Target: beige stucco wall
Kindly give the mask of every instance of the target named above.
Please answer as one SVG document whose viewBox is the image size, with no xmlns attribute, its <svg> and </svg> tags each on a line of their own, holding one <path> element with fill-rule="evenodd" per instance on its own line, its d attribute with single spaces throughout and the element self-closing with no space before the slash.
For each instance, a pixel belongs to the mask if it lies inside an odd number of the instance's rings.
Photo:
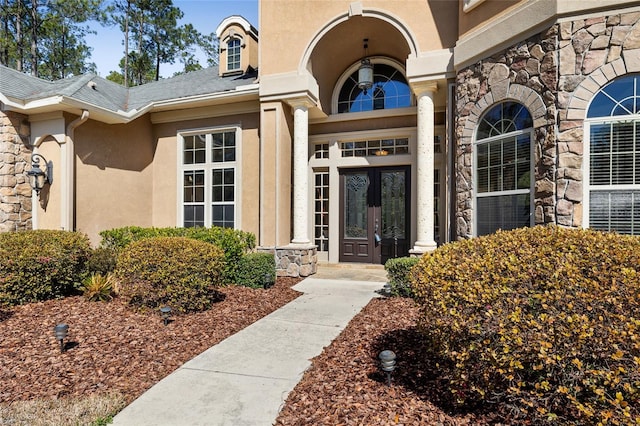
<svg viewBox="0 0 640 426">
<path fill-rule="evenodd" d="M 198 129 L 208 130 L 227 127 L 241 127 L 241 133 L 239 171 L 240 187 L 241 221 L 238 225 L 243 230 L 258 235 L 259 229 L 259 176 L 257 172 L 260 168 L 260 153 L 258 129 L 259 123 L 259 113 L 255 113 L 188 120 L 178 122 L 162 123 L 154 125 L 154 138 L 157 142 L 155 147 L 152 182 L 153 191 L 152 210 L 153 214 L 152 225 L 157 227 L 172 226 L 177 226 L 178 192 L 178 133 Z"/>
<path fill-rule="evenodd" d="M 465 12 L 463 9 L 464 2 L 459 0 L 459 23 L 458 25 L 459 35 L 462 36 L 469 31 L 482 26 L 493 20 L 511 8 L 518 7 L 518 4 L 526 3 L 529 0 L 484 0 L 475 7 Z"/>
<path fill-rule="evenodd" d="M 102 230 L 131 225 L 144 226 L 152 226 L 153 167 L 155 144 L 150 121 L 147 115 L 128 124 L 122 125 L 111 125 L 89 120 L 75 130 L 76 176 L 76 229 L 87 234 L 95 245 L 101 240 L 98 234 Z"/>
<path fill-rule="evenodd" d="M 53 185 L 46 185 L 40 193 L 38 198 L 38 202 L 33 204 L 38 207 L 37 216 L 37 223 L 38 229 L 52 229 L 57 230 L 61 229 L 61 205 L 62 183 L 61 152 L 61 148 L 57 141 L 52 137 L 47 137 L 39 147 L 38 152 L 48 161 L 53 163 Z M 46 168 L 41 160 L 41 169 Z"/>
<path fill-rule="evenodd" d="M 260 4 L 260 13 L 261 75 L 284 73 L 297 71 L 307 48 L 318 34 L 338 17 L 348 16 L 350 8 L 357 11 L 359 7 L 367 13 L 374 11 L 392 18 L 410 30 L 420 51 L 427 51 L 453 47 L 457 37 L 457 20 L 458 6 L 456 1 L 409 0 L 405 1 L 382 1 L 374 0 L 355 2 L 344 0 L 320 1 L 290 0 L 263 0 Z M 380 29 L 384 21 L 377 19 L 367 24 L 367 17 L 355 16 L 347 21 L 353 23 L 349 27 L 349 38 L 337 39 L 332 45 L 333 51 L 331 56 L 324 59 L 328 61 L 342 61 L 342 50 L 349 52 L 348 59 L 352 62 L 363 56 L 362 39 L 369 36 L 371 53 L 375 54 L 376 42 L 382 44 L 390 34 Z"/>
</svg>

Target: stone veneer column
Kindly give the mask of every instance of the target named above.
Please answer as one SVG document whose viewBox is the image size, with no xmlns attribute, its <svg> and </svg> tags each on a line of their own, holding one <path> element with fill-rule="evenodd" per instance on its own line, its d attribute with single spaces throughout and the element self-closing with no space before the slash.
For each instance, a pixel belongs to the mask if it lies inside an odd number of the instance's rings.
<svg viewBox="0 0 640 426">
<path fill-rule="evenodd" d="M 308 108 L 313 105 L 309 98 L 304 97 L 286 101 L 293 108 L 294 120 L 293 163 L 293 235 L 292 244 L 309 245 L 310 241 L 308 234 L 308 195 L 309 191 L 308 172 Z"/>
<path fill-rule="evenodd" d="M 434 104 L 433 97 L 437 89 L 437 84 L 433 82 L 423 82 L 411 85 L 417 99 L 417 154 L 416 158 L 417 170 L 417 239 L 411 253 L 420 254 L 434 250 L 437 246 L 434 237 Z"/>
<path fill-rule="evenodd" d="M 30 153 L 27 144 L 30 134 L 30 128 L 25 115 L 7 111 L 0 111 L 0 232 L 7 232 L 32 229 L 32 191 L 25 174 Z"/>
</svg>

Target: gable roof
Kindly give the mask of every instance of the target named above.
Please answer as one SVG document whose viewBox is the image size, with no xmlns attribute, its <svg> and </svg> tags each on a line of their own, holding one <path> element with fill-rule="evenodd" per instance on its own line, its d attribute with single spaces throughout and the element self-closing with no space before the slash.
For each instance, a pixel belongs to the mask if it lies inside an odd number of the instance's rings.
<svg viewBox="0 0 640 426">
<path fill-rule="evenodd" d="M 11 109 L 30 114 L 62 110 L 78 114 L 83 109 L 89 110 L 93 119 L 109 123 L 128 122 L 157 107 L 170 104 L 175 110 L 191 107 L 197 100 L 198 106 L 217 98 L 224 98 L 231 101 L 249 94 L 258 96 L 257 71 L 250 69 L 241 76 L 221 77 L 216 66 L 141 85 L 127 88 L 91 73 L 54 81 L 48 81 L 28 75 L 0 65 L 0 102 Z"/>
</svg>

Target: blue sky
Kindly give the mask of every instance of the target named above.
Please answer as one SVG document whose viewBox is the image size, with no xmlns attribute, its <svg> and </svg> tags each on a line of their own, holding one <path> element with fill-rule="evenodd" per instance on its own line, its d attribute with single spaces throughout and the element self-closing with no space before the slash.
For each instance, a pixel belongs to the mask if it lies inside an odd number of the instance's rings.
<svg viewBox="0 0 640 426">
<path fill-rule="evenodd" d="M 173 0 L 174 5 L 183 11 L 184 16 L 180 24 L 192 23 L 199 32 L 207 34 L 213 32 L 224 18 L 231 15 L 240 15 L 247 19 L 254 27 L 258 28 L 258 0 Z M 117 27 L 103 27 L 95 23 L 92 28 L 97 31 L 97 35 L 86 35 L 86 43 L 93 48 L 90 61 L 96 63 L 98 75 L 105 77 L 113 70 L 118 70 L 118 63 L 124 55 L 123 35 Z M 181 64 L 177 63 L 173 65 L 162 64 L 160 70 L 161 77 L 171 77 L 174 72 L 181 70 Z M 205 65 L 206 61 L 201 57 L 201 64 Z"/>
</svg>

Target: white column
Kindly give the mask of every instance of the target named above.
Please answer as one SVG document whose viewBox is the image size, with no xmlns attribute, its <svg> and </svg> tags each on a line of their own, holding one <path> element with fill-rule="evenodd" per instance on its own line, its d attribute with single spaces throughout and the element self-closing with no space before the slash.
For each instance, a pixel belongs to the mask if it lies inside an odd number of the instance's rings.
<svg viewBox="0 0 640 426">
<path fill-rule="evenodd" d="M 309 101 L 306 99 L 302 99 L 288 102 L 293 107 L 294 119 L 293 162 L 293 236 L 291 244 L 310 245 L 308 221 L 309 216 L 308 205 L 309 184 L 308 179 L 308 113 Z"/>
<path fill-rule="evenodd" d="M 419 254 L 434 250 L 437 246 L 434 237 L 434 104 L 433 97 L 437 87 L 436 83 L 426 83 L 413 87 L 417 97 L 417 154 L 416 158 L 417 174 L 417 230 L 416 241 L 412 253 Z"/>
</svg>

